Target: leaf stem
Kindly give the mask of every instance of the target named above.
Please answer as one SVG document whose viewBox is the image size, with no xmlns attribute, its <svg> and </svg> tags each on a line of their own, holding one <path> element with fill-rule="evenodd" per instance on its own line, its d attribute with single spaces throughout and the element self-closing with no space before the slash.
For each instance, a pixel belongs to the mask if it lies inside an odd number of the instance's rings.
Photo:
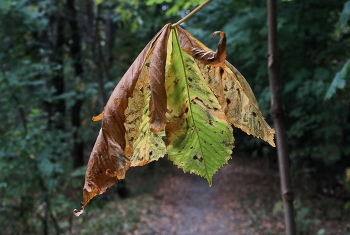
<svg viewBox="0 0 350 235">
<path fill-rule="evenodd" d="M 200 5 L 187 15 L 183 18 L 177 22 L 173 24 L 172 23 L 172 28 L 174 28 L 182 23 L 191 17 L 200 10 L 206 5 L 212 1 L 213 0 L 207 0 Z"/>
</svg>

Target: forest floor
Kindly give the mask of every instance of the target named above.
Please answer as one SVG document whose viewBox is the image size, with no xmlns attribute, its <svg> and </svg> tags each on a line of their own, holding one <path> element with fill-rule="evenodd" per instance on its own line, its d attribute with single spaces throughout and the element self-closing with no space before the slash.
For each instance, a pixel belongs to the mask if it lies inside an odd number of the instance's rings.
<svg viewBox="0 0 350 235">
<path fill-rule="evenodd" d="M 127 175 L 127 184 L 131 194 L 127 199 L 121 199 L 115 196 L 116 188 L 112 189 L 86 209 L 83 215 L 73 221 L 74 225 L 71 234 L 116 234 L 139 235 L 217 235 L 284 234 L 282 207 L 279 192 L 279 178 L 277 169 L 270 166 L 264 159 L 252 158 L 248 159 L 241 155 L 230 160 L 228 164 L 221 168 L 213 178 L 213 185 L 209 188 L 208 181 L 196 175 L 185 173 L 166 159 L 157 162 L 150 166 L 139 167 Z M 350 234 L 350 219 L 343 216 L 342 220 L 332 216 L 320 217 L 313 204 L 303 203 L 297 197 L 295 205 L 297 213 L 296 223 L 300 234 L 333 235 Z M 330 214 L 339 213 L 331 210 Z"/>
</svg>

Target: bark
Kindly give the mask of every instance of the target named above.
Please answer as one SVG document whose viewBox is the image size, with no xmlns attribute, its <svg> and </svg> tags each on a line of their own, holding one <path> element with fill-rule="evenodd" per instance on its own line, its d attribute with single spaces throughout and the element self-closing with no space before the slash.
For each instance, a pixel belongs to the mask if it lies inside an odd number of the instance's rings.
<svg viewBox="0 0 350 235">
<path fill-rule="evenodd" d="M 290 171 L 289 168 L 289 159 L 286 134 L 285 125 L 285 117 L 282 99 L 282 84 L 280 76 L 280 67 L 277 32 L 277 17 L 276 0 L 268 0 L 267 4 L 268 10 L 268 67 L 270 87 L 271 104 L 272 110 L 271 109 L 276 135 L 276 140 L 280 174 L 281 190 L 285 220 L 285 229 L 287 235 L 292 235 L 296 234 L 293 204 L 293 195 Z"/>
<path fill-rule="evenodd" d="M 73 60 L 73 65 L 76 79 L 81 79 L 83 75 L 84 71 L 82 62 L 82 58 L 81 39 L 78 22 L 77 11 L 75 8 L 75 0 L 67 0 L 67 9 L 70 16 L 69 21 L 69 25 L 71 29 L 71 36 L 72 42 L 70 46 L 70 53 Z M 83 156 L 84 145 L 82 141 L 79 137 L 79 130 L 81 126 L 81 115 L 80 115 L 83 102 L 83 96 L 82 91 L 78 90 L 77 91 L 76 99 L 70 111 L 71 113 L 71 120 L 74 132 L 73 133 L 73 164 L 74 168 L 76 168 L 84 165 L 84 154 Z"/>
<path fill-rule="evenodd" d="M 49 42 L 52 52 L 49 59 L 56 68 L 53 76 L 50 82 L 54 88 L 54 92 L 53 97 L 59 96 L 63 94 L 65 90 L 65 85 L 63 71 L 63 57 L 64 35 L 63 31 L 64 27 L 64 21 L 61 15 L 56 11 L 50 19 L 50 26 L 48 30 L 49 38 L 50 42 Z M 65 125 L 64 120 L 66 105 L 64 99 L 60 98 L 58 99 L 54 99 L 49 105 L 49 117 L 56 115 L 60 116 L 54 122 L 49 119 L 49 128 L 52 128 L 60 130 L 65 130 Z"/>
<path fill-rule="evenodd" d="M 99 100 L 101 109 L 103 109 L 104 106 L 107 102 L 107 97 L 106 92 L 104 87 L 103 74 L 103 67 L 102 69 L 103 63 L 103 59 L 101 51 L 100 38 L 100 29 L 99 25 L 100 11 L 100 5 L 96 5 L 96 10 L 95 17 L 93 23 L 93 38 L 92 42 L 93 56 L 93 61 L 95 65 L 95 72 L 96 82 L 98 83 L 100 98 Z"/>
<path fill-rule="evenodd" d="M 109 71 L 113 62 L 113 50 L 115 43 L 115 38 L 117 31 L 117 24 L 114 22 L 112 17 L 114 9 L 110 9 L 112 10 L 109 10 L 107 14 L 108 14 L 106 21 L 105 30 L 106 40 L 106 44 L 104 52 L 105 56 L 106 59 L 105 59 L 107 66 L 107 71 Z"/>
<path fill-rule="evenodd" d="M 46 83 L 50 90 L 52 87 L 54 91 L 50 100 L 43 102 L 43 106 L 48 114 L 48 131 L 65 131 L 65 125 L 66 103 L 64 98 L 58 98 L 63 95 L 65 91 L 65 85 L 63 69 L 64 47 L 65 40 L 64 35 L 64 28 L 65 22 L 63 17 L 58 10 L 59 6 L 58 1 L 53 1 L 48 17 L 49 21 L 48 27 L 38 39 L 47 50 L 49 52 L 44 59 L 52 68 L 53 75 L 49 77 Z M 60 234 L 60 228 L 53 213 L 50 202 L 49 190 L 46 187 L 43 180 L 42 175 L 38 169 L 38 162 L 35 162 L 35 172 L 38 172 L 40 190 L 44 193 L 43 201 L 45 204 L 44 214 L 42 218 L 43 234 L 49 234 L 50 230 L 50 219 L 57 234 Z M 48 156 L 51 162 L 56 162 L 55 157 Z M 66 141 L 61 137 L 58 141 L 63 142 Z"/>
</svg>

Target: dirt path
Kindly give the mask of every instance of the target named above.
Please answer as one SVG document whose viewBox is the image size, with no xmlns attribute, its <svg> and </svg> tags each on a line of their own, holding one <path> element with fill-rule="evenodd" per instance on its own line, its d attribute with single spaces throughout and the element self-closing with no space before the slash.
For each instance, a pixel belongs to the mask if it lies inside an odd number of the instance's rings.
<svg viewBox="0 0 350 235">
<path fill-rule="evenodd" d="M 186 173 L 176 167 L 168 159 L 163 159 L 150 165 L 130 170 L 128 177 L 131 196 L 123 200 L 116 196 L 116 191 L 110 190 L 103 196 L 108 200 L 100 199 L 100 205 L 97 198 L 82 217 L 74 218 L 74 229 L 68 234 L 87 235 L 85 234 L 125 235 L 254 235 L 284 234 L 283 215 L 278 207 L 280 198 L 279 193 L 279 178 L 276 166 L 268 166 L 266 161 L 262 158 L 249 158 L 235 153 L 233 158 L 213 176 L 213 186 L 209 187 L 206 180 L 198 176 Z M 334 209 L 329 206 L 325 209 L 317 205 L 326 205 L 331 200 L 326 198 L 317 200 L 312 196 L 311 201 L 296 199 L 304 203 L 299 208 L 300 213 L 297 222 L 298 228 L 306 234 L 318 234 L 331 235 L 350 234 L 349 218 L 345 217 L 341 222 L 337 218 L 331 219 L 322 217 L 321 211 L 328 213 L 327 208 Z"/>
<path fill-rule="evenodd" d="M 149 227 L 155 234 L 160 235 L 174 234 L 179 235 L 204 235 L 253 234 L 257 234 L 252 225 L 252 221 L 241 204 L 237 194 L 242 190 L 236 187 L 238 186 L 237 182 L 243 177 L 242 170 L 232 162 L 224 167 L 214 176 L 212 188 L 208 186 L 208 182 L 204 179 L 198 176 L 184 173 L 175 166 L 170 167 L 170 173 L 157 188 L 155 193 L 158 204 L 157 208 L 150 211 L 147 223 Z M 238 184 L 242 185 L 243 181 Z"/>
</svg>

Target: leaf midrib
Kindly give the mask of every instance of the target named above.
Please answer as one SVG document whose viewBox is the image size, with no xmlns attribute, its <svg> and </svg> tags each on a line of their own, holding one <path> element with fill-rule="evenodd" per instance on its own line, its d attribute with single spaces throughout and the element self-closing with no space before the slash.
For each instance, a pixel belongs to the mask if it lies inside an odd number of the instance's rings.
<svg viewBox="0 0 350 235">
<path fill-rule="evenodd" d="M 176 44 L 179 50 L 182 63 L 183 66 L 182 67 L 184 72 L 188 98 L 189 100 L 189 112 L 191 112 L 191 118 L 194 124 L 196 135 L 198 136 L 198 140 L 201 152 L 201 153 L 203 156 L 203 148 L 200 140 L 199 135 L 196 124 L 195 124 L 196 122 L 193 116 L 192 107 L 191 98 L 189 90 L 189 87 L 187 79 L 187 74 L 184 64 L 185 66 L 185 63 L 183 57 L 182 50 L 179 44 L 177 30 L 175 29 L 173 29 L 175 33 L 176 39 Z M 206 164 L 206 159 L 202 156 L 204 162 L 206 174 L 207 174 L 207 178 L 208 180 L 210 176 L 209 175 L 208 168 Z M 210 184 L 211 186 L 211 181 Z"/>
</svg>

